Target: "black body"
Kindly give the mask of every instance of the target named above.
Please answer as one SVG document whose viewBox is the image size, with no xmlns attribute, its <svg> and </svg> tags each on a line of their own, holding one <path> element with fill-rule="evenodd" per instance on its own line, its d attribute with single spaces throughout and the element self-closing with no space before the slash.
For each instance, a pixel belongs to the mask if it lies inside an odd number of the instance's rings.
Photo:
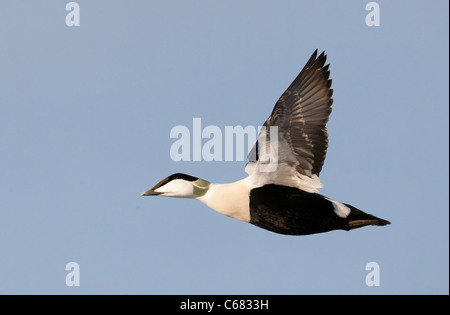
<svg viewBox="0 0 450 315">
<path fill-rule="evenodd" d="M 350 214 L 345 218 L 339 217 L 336 213 L 332 202 L 326 199 L 320 194 L 306 192 L 296 188 L 272 184 L 253 189 L 250 193 L 250 223 L 273 232 L 290 235 L 304 235 L 325 232 L 333 230 L 349 230 L 368 225 L 385 225 L 391 223 L 387 221 L 366 213 L 350 205 L 346 204 L 351 210 Z"/>
</svg>

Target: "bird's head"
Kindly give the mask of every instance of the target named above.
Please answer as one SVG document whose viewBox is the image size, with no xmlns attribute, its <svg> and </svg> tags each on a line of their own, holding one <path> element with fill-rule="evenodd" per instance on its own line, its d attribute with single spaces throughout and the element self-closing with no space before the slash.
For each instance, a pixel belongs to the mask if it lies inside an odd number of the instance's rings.
<svg viewBox="0 0 450 315">
<path fill-rule="evenodd" d="M 208 190 L 210 186 L 210 182 L 188 175 L 180 173 L 176 173 L 162 180 L 158 183 L 152 188 L 142 193 L 141 196 L 164 196 L 168 197 L 189 198 L 197 198 L 205 195 Z"/>
</svg>

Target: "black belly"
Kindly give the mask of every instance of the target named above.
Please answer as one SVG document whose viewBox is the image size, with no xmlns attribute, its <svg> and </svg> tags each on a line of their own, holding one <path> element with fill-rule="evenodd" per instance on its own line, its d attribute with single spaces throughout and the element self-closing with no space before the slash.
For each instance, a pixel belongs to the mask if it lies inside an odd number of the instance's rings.
<svg viewBox="0 0 450 315">
<path fill-rule="evenodd" d="M 296 188 L 277 185 L 266 185 L 252 190 L 250 194 L 250 223 L 262 228 L 281 234 L 296 235 L 304 235 L 325 232 L 338 229 L 349 230 L 348 222 L 348 218 L 341 218 L 336 215 L 332 203 L 319 194 L 309 193 Z"/>
</svg>

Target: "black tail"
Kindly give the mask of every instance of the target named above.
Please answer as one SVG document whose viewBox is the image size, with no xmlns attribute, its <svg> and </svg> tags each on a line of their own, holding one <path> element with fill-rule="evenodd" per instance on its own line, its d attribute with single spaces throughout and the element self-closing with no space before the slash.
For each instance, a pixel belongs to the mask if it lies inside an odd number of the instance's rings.
<svg viewBox="0 0 450 315">
<path fill-rule="evenodd" d="M 370 225 L 385 226 L 383 225 L 391 224 L 389 221 L 385 220 L 364 212 L 348 204 L 344 204 L 347 206 L 351 209 L 351 211 L 347 218 L 348 220 L 348 229 L 350 230 Z"/>
</svg>

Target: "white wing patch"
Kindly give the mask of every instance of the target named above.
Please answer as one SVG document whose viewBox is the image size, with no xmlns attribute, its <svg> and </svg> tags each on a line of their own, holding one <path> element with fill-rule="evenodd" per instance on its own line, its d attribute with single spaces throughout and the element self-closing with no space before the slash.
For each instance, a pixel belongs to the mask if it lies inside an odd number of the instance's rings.
<svg viewBox="0 0 450 315">
<path fill-rule="evenodd" d="M 249 183 L 253 189 L 259 187 L 269 184 L 274 184 L 295 187 L 304 191 L 312 193 L 316 193 L 323 186 L 317 175 L 313 174 L 308 176 L 301 174 L 296 170 L 299 163 L 292 152 L 291 146 L 285 138 L 283 134 L 278 134 L 278 130 L 277 126 L 270 126 L 270 138 L 266 142 L 267 134 L 266 126 L 262 128 L 258 136 L 258 146 L 254 146 L 249 155 L 249 161 L 244 169 L 249 175 Z"/>
<path fill-rule="evenodd" d="M 340 202 L 325 197 L 325 199 L 329 200 L 333 205 L 336 215 L 340 217 L 341 218 L 345 218 L 349 215 L 351 211 L 350 208 Z"/>
<path fill-rule="evenodd" d="M 295 167 L 284 163 L 279 164 L 276 172 L 260 172 L 260 163 L 255 163 L 251 167 L 254 169 L 250 176 L 247 177 L 249 185 L 253 188 L 260 187 L 269 184 L 273 184 L 294 187 L 310 193 L 317 193 L 319 189 L 323 187 L 323 186 L 318 177 L 314 175 L 310 177 L 300 174 L 296 172 Z"/>
</svg>

